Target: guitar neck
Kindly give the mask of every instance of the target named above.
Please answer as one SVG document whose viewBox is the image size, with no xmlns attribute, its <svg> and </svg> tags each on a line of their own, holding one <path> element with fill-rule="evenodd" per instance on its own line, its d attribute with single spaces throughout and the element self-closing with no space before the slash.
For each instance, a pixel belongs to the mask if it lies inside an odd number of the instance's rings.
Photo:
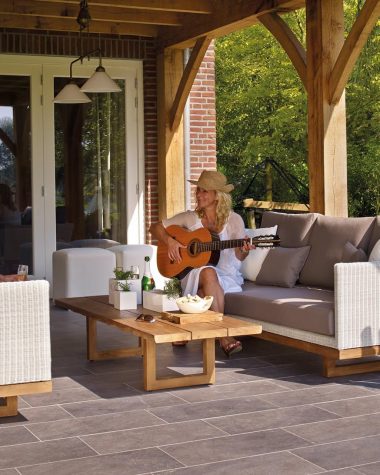
<svg viewBox="0 0 380 475">
<path fill-rule="evenodd" d="M 202 242 L 198 243 L 198 252 L 204 252 L 211 251 L 222 250 L 241 247 L 247 242 L 258 247 L 270 247 L 275 245 L 280 242 L 277 236 L 270 235 L 266 236 L 261 236 L 257 238 L 238 239 L 228 240 L 215 240 L 207 242 Z"/>
</svg>

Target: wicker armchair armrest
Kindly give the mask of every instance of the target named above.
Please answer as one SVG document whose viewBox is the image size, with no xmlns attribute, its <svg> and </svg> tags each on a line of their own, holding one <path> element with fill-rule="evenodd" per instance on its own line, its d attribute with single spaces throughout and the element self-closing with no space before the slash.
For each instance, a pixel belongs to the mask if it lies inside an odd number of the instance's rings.
<svg viewBox="0 0 380 475">
<path fill-rule="evenodd" d="M 335 334 L 337 341 L 337 347 L 341 349 L 380 345 L 380 261 L 378 262 L 340 263 L 336 264 L 334 268 L 335 284 Z"/>
<path fill-rule="evenodd" d="M 49 284 L 45 281 L 37 281 L 0 283 L 0 385 L 6 385 L 39 381 L 46 381 L 51 379 L 50 325 L 49 316 Z"/>
</svg>

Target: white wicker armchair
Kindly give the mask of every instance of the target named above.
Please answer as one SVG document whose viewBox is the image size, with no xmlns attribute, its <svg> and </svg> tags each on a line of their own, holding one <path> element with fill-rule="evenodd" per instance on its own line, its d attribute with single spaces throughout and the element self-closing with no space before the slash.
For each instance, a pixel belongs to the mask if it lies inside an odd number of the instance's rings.
<svg viewBox="0 0 380 475">
<path fill-rule="evenodd" d="M 29 281 L 27 282 L 0 283 L 0 416 L 9 416 L 17 414 L 17 395 L 52 391 L 51 374 L 50 326 L 49 317 L 49 284 L 45 281 Z"/>
</svg>

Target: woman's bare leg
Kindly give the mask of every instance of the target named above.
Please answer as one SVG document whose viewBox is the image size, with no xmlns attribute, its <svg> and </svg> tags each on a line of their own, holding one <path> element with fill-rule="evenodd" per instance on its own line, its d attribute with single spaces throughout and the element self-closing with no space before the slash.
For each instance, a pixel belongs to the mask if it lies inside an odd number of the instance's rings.
<svg viewBox="0 0 380 475">
<path fill-rule="evenodd" d="M 210 308 L 214 311 L 224 313 L 224 292 L 219 282 L 216 272 L 213 268 L 207 267 L 200 272 L 198 288 L 198 295 L 202 297 L 209 296 L 214 296 L 213 302 Z M 223 337 L 219 338 L 219 342 L 222 348 L 225 348 L 232 343 L 236 343 L 236 339 L 232 337 Z"/>
</svg>

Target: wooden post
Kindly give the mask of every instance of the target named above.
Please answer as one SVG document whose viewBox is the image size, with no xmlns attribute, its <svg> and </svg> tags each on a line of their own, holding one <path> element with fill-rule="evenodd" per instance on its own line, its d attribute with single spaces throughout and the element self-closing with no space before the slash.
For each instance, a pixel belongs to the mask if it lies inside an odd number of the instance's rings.
<svg viewBox="0 0 380 475">
<path fill-rule="evenodd" d="M 332 70 L 344 42 L 344 27 L 343 0 L 306 0 L 307 48 L 307 79 L 308 101 L 308 145 L 310 204 L 311 211 L 333 216 L 347 216 L 348 211 L 347 196 L 347 159 L 345 97 L 344 92 L 336 104 L 329 104 L 329 83 Z"/>
<path fill-rule="evenodd" d="M 183 51 L 179 49 L 165 49 L 164 52 L 160 53 L 157 60 L 158 90 L 158 172 L 159 182 L 158 186 L 159 206 L 159 218 L 162 219 L 173 215 L 184 210 L 185 204 L 184 167 L 183 119 L 181 119 L 176 127 L 171 130 L 170 123 L 170 113 L 183 73 Z"/>
</svg>

